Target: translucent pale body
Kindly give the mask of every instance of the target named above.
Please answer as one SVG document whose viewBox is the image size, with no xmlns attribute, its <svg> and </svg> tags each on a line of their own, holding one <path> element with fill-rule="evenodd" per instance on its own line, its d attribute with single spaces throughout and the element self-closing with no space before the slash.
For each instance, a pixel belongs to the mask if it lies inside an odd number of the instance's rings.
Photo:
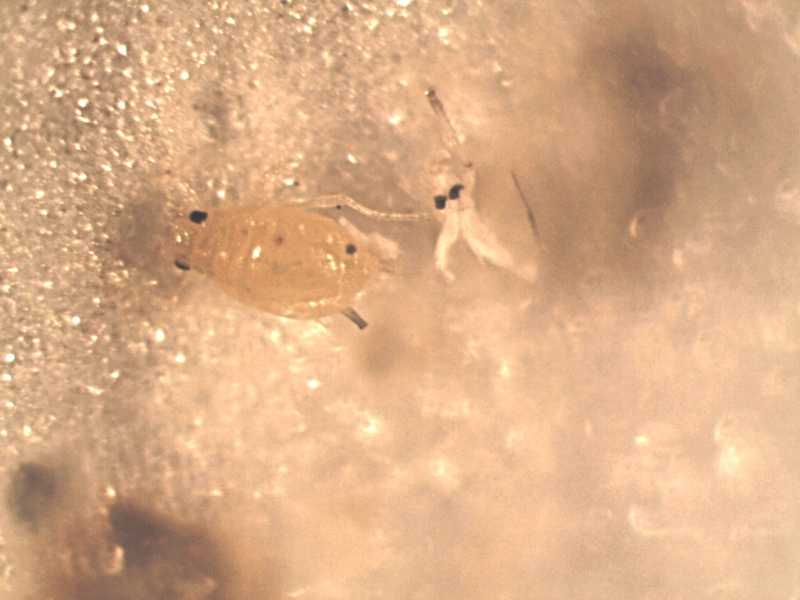
<svg viewBox="0 0 800 600">
<path fill-rule="evenodd" d="M 379 268 L 378 258 L 350 235 L 347 230 L 331 219 L 296 207 L 263 208 L 242 207 L 211 210 L 203 223 L 187 223 L 181 241 L 185 248 L 183 253 L 190 268 L 210 276 L 228 293 L 241 301 L 274 314 L 295 318 L 313 318 L 341 312 L 351 305 L 355 297 Z"/>
</svg>

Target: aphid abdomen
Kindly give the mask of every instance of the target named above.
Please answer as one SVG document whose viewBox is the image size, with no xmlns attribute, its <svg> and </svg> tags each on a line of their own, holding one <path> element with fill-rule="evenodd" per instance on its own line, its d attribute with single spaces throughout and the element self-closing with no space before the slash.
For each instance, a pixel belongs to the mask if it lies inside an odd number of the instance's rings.
<svg viewBox="0 0 800 600">
<path fill-rule="evenodd" d="M 364 287 L 378 266 L 378 260 L 365 248 L 358 248 L 346 231 L 333 220 L 294 207 L 272 208 L 246 208 L 212 210 L 192 248 L 193 267 L 211 276 L 229 293 L 242 301 L 272 313 L 299 318 L 312 318 L 342 311 Z"/>
</svg>

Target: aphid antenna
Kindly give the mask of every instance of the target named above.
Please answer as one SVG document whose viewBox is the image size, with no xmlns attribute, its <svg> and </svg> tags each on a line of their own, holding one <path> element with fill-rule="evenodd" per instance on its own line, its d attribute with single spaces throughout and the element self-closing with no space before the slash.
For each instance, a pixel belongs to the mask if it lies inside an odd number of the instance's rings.
<svg viewBox="0 0 800 600">
<path fill-rule="evenodd" d="M 430 215 L 423 213 L 401 213 L 385 212 L 369 208 L 359 203 L 350 197 L 342 194 L 320 196 L 306 202 L 307 205 L 316 208 L 330 208 L 341 209 L 345 207 L 364 216 L 378 220 L 400 222 L 412 222 L 432 219 Z"/>
</svg>

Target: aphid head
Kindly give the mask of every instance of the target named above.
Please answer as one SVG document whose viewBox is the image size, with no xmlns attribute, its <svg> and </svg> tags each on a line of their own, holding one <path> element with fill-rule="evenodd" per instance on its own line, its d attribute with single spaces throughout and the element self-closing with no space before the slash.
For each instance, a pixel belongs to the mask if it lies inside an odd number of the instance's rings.
<svg viewBox="0 0 800 600">
<path fill-rule="evenodd" d="M 187 271 L 192 267 L 190 260 L 192 256 L 193 248 L 196 245 L 198 236 L 202 237 L 201 231 L 205 231 L 205 224 L 209 216 L 208 212 L 201 210 L 193 210 L 187 214 L 184 213 L 173 223 L 172 236 L 173 245 L 171 254 L 171 258 L 174 259 L 174 266 L 180 270 Z"/>
</svg>

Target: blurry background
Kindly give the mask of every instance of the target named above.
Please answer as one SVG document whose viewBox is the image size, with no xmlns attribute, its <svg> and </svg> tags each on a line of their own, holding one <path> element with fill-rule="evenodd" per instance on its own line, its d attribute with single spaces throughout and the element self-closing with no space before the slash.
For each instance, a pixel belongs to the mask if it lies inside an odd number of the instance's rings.
<svg viewBox="0 0 800 600">
<path fill-rule="evenodd" d="M 790 0 L 375 1 L 209 0 L 4 0 L 0 5 L 0 461 L 4 499 L 0 516 L 0 598 L 246 598 L 375 599 L 795 599 L 799 598 L 800 400 L 800 7 Z M 451 251 L 452 283 L 435 270 L 432 252 L 441 223 L 387 225 L 352 215 L 351 223 L 399 242 L 402 257 L 355 304 L 371 325 L 361 333 L 342 317 L 290 322 L 237 303 L 199 274 L 177 272 L 164 249 L 167 223 L 189 207 L 271 204 L 341 191 L 376 209 L 433 213 L 432 198 L 462 175 L 447 153 L 423 91 L 434 85 L 477 168 L 476 200 L 481 217 L 521 264 L 536 262 L 540 274 L 533 284 L 474 256 L 462 242 Z M 514 171 L 539 223 L 540 241 L 533 240 L 509 174 Z"/>
</svg>

